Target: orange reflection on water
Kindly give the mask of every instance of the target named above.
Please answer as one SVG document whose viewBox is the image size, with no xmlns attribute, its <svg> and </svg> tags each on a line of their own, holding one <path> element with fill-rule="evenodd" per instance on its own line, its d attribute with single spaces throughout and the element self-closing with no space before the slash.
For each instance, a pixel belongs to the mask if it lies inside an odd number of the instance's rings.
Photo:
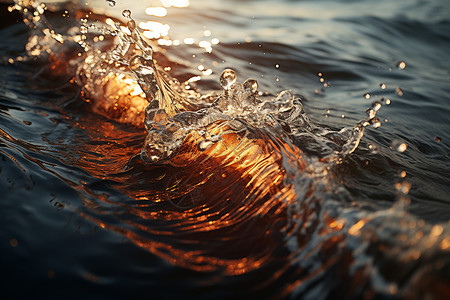
<svg viewBox="0 0 450 300">
<path fill-rule="evenodd" d="M 101 100 L 97 99 L 92 100 L 90 99 L 85 99 L 90 103 L 94 112 L 121 123 L 131 124 L 138 127 L 143 127 L 143 123 L 145 116 L 145 108 L 148 104 L 145 95 L 137 83 L 134 79 L 124 74 L 118 74 L 110 73 L 102 79 L 102 84 L 99 88 L 97 97 L 101 97 Z"/>
<path fill-rule="evenodd" d="M 226 122 L 213 123 L 205 129 L 210 134 L 228 133 L 222 135 L 222 140 L 203 152 L 197 146 L 204 139 L 196 130 L 189 134 L 177 154 L 171 160 L 172 166 L 150 167 L 142 173 L 144 180 L 130 178 L 128 174 L 116 175 L 127 163 L 128 159 L 139 153 L 143 135 L 127 132 L 127 126 L 104 120 L 96 120 L 94 116 L 83 119 L 80 125 L 90 136 L 90 141 L 77 146 L 77 152 L 82 154 L 75 164 L 97 177 L 106 178 L 113 176 L 116 188 L 137 201 L 132 205 L 116 204 L 124 207 L 126 214 L 133 214 L 134 218 L 125 217 L 120 221 L 123 225 L 113 226 L 104 221 L 83 215 L 103 227 L 121 233 L 138 245 L 177 265 L 201 271 L 221 270 L 230 275 L 242 274 L 259 268 L 271 260 L 279 244 L 274 240 L 283 238 L 271 229 L 286 222 L 286 207 L 297 197 L 292 186 L 284 184 L 285 172 L 282 168 L 282 160 L 296 157 L 298 167 L 303 168 L 300 149 L 283 144 L 278 140 L 263 140 L 257 131 L 251 140 L 240 133 L 233 132 Z M 113 201 L 103 195 L 96 195 L 97 199 L 109 204 Z M 85 205 L 95 210 L 98 205 L 87 200 Z M 132 140 L 141 141 L 130 146 L 124 146 Z"/>
<path fill-rule="evenodd" d="M 348 231 L 349 234 L 355 236 L 360 234 L 360 230 L 362 229 L 365 224 L 366 223 L 362 220 L 359 221 L 351 227 Z"/>
</svg>

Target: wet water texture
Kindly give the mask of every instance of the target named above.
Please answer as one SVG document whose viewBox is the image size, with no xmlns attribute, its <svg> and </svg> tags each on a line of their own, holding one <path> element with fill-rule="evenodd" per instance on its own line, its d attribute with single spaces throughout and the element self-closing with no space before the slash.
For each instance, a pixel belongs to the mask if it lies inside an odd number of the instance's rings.
<svg viewBox="0 0 450 300">
<path fill-rule="evenodd" d="M 212 0 L 127 2 L 98 0 L 80 3 L 24 1 L 0 2 L 0 190 L 0 263 L 3 269 L 2 290 L 7 299 L 41 298 L 154 299 L 450 299 L 450 151 L 449 136 L 450 4 L 439 0 L 421 1 L 224 1 Z"/>
</svg>

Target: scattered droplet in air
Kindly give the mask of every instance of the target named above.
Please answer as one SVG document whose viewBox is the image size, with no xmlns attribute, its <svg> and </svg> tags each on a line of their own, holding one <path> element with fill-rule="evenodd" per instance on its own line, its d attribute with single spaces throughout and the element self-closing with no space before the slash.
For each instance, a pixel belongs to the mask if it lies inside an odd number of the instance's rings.
<svg viewBox="0 0 450 300">
<path fill-rule="evenodd" d="M 437 136 L 434 137 L 435 141 L 440 142 L 441 142 L 441 138 Z"/>
<path fill-rule="evenodd" d="M 277 64 L 274 66 L 278 69 L 280 66 L 281 65 Z"/>
<path fill-rule="evenodd" d="M 114 7 L 116 5 L 116 1 L 114 0 L 107 0 L 108 3 L 110 7 Z"/>
<path fill-rule="evenodd" d="M 395 141 L 392 143 L 392 147 L 397 151 L 401 153 L 405 151 L 406 151 L 406 150 L 408 146 L 406 143 L 399 141 Z"/>
<path fill-rule="evenodd" d="M 371 104 L 371 107 L 366 110 L 366 114 L 369 119 L 373 119 L 376 115 L 376 114 L 381 107 L 381 103 L 377 101 Z"/>
<path fill-rule="evenodd" d="M 369 108 L 366 110 L 366 114 L 369 120 L 370 119 L 371 119 L 375 117 L 376 115 L 376 111 L 371 108 Z"/>
<path fill-rule="evenodd" d="M 220 76 L 220 83 L 224 90 L 228 90 L 236 81 L 237 80 L 237 76 L 234 70 L 230 69 L 225 69 Z"/>
<path fill-rule="evenodd" d="M 131 19 L 131 11 L 129 10 L 124 10 L 122 13 L 122 15 L 126 18 Z"/>
<path fill-rule="evenodd" d="M 371 97 L 372 96 L 368 93 L 366 93 L 363 95 L 365 99 L 370 99 Z"/>
<path fill-rule="evenodd" d="M 370 120 L 370 124 L 375 128 L 379 128 L 381 125 L 381 120 L 380 122 L 379 118 L 375 117 L 371 119 Z"/>
<path fill-rule="evenodd" d="M 386 84 L 382 83 L 380 83 L 380 88 L 384 90 L 385 88 L 386 90 Z"/>
<path fill-rule="evenodd" d="M 396 63 L 396 67 L 398 67 L 398 68 L 403 70 L 404 69 L 406 68 L 406 63 L 403 61 L 398 62 Z"/>
<path fill-rule="evenodd" d="M 378 146 L 374 144 L 370 144 L 372 143 L 368 144 L 368 148 L 371 153 L 373 154 L 377 154 L 378 152 Z"/>
<path fill-rule="evenodd" d="M 401 88 L 396 88 L 396 92 L 398 96 L 403 96 L 404 94 L 404 93 Z"/>
<path fill-rule="evenodd" d="M 376 101 L 372 103 L 371 106 L 372 109 L 377 112 L 381 107 L 381 103 L 377 101 Z"/>
<path fill-rule="evenodd" d="M 245 89 L 249 91 L 253 94 L 255 94 L 257 93 L 258 85 L 257 81 L 254 79 L 247 79 L 244 83 L 243 85 Z"/>
</svg>

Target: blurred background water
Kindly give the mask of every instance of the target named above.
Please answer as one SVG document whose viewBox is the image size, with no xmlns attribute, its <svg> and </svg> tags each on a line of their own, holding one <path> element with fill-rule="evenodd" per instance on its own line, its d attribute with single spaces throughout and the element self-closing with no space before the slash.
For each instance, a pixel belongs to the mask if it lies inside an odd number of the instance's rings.
<svg viewBox="0 0 450 300">
<path fill-rule="evenodd" d="M 411 186 L 407 220 L 447 228 L 450 217 L 450 105 L 450 2 L 437 0 L 365 1 L 229 1 L 209 0 L 173 1 L 171 8 L 159 1 L 117 1 L 113 8 L 105 1 L 88 1 L 87 6 L 97 12 L 120 18 L 123 9 L 130 9 L 137 22 L 155 21 L 166 26 L 159 42 L 170 60 L 175 63 L 171 74 L 181 82 L 197 75 L 203 78 L 193 84 L 201 93 L 219 89 L 218 77 L 223 68 L 232 67 L 242 81 L 249 76 L 258 79 L 260 90 L 274 95 L 286 88 L 303 97 L 305 109 L 315 123 L 335 129 L 354 125 L 365 116 L 367 107 L 376 100 L 384 104 L 378 114 L 382 127 L 367 129 L 360 146 L 338 169 L 339 189 L 345 189 L 349 206 L 374 211 L 391 208 L 398 194 L 395 184 L 405 175 Z M 172 240 L 144 231 L 136 234 L 146 237 L 150 245 L 140 245 L 127 228 L 135 226 L 135 200 L 147 190 L 158 189 L 158 171 L 136 164 L 128 174 L 123 168 L 130 158 L 139 153 L 144 137 L 142 130 L 118 124 L 89 112 L 81 103 L 79 88 L 67 82 L 70 76 L 47 77 L 38 73 L 46 65 L 42 62 L 10 63 L 8 59 L 24 55 L 28 30 L 2 7 L 0 54 L 0 187 L 0 229 L 1 264 L 5 277 L 1 285 L 8 300 L 39 295 L 47 299 L 76 298 L 215 298 L 279 297 L 318 299 L 367 298 L 397 298 L 396 290 L 375 290 L 374 294 L 331 292 L 345 290 L 338 271 L 324 265 L 328 260 L 318 257 L 305 258 L 300 254 L 275 245 L 273 257 L 260 268 L 240 275 L 228 275 L 219 270 L 203 271 L 181 266 L 167 253 L 149 250 L 161 243 L 176 248 L 177 232 Z M 421 271 L 438 263 L 444 266 L 436 271 L 442 281 L 449 283 L 449 258 L 446 254 L 417 261 Z M 338 255 L 335 266 L 363 264 L 367 256 L 353 252 L 350 264 Z M 310 247 L 322 245 L 318 237 L 313 236 Z M 255 239 L 256 248 L 272 247 Z M 397 152 L 398 144 L 407 144 L 406 152 Z M 146 11 L 150 7 L 165 7 L 165 11 Z M 302 268 L 302 259 L 309 259 L 309 267 Z M 158 227 L 149 219 L 143 226 Z M 287 265 L 279 263 L 280 257 L 291 262 Z M 358 275 L 352 274 L 350 282 L 357 282 Z M 200 247 L 207 248 L 209 236 Z M 165 14 L 160 17 L 148 14 Z"/>
</svg>

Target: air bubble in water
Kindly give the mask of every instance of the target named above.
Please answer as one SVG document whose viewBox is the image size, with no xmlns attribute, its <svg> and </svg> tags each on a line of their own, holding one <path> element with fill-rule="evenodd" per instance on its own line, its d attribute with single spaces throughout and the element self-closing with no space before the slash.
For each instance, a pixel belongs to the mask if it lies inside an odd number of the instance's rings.
<svg viewBox="0 0 450 300">
<path fill-rule="evenodd" d="M 232 85 L 236 82 L 237 78 L 237 76 L 234 70 L 230 69 L 225 69 L 220 76 L 220 83 L 224 90 L 229 90 Z"/>
<path fill-rule="evenodd" d="M 116 1 L 114 0 L 107 0 L 108 3 L 110 7 L 114 7 L 116 5 Z"/>
<path fill-rule="evenodd" d="M 247 79 L 244 83 L 243 85 L 246 90 L 250 92 L 252 93 L 250 94 L 255 94 L 257 93 L 258 85 L 257 81 L 254 79 Z"/>
<path fill-rule="evenodd" d="M 122 13 L 122 15 L 126 18 L 131 19 L 131 11 L 129 10 L 124 10 Z"/>
</svg>

